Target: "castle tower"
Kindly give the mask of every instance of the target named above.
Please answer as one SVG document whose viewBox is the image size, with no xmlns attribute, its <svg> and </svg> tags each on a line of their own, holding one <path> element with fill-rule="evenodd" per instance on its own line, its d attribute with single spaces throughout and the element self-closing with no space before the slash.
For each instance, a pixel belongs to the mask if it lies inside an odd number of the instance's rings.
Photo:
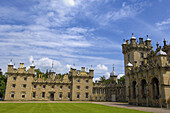
<svg viewBox="0 0 170 113">
<path fill-rule="evenodd" d="M 17 69 L 14 64 L 13 66 L 12 59 L 8 65 L 7 74 L 8 75 L 7 82 L 6 90 L 5 95 L 5 100 L 31 100 L 31 93 L 32 83 L 35 71 L 33 70 L 35 70 L 35 66 L 32 64 L 28 70 L 26 72 L 26 67 L 24 67 L 24 63 L 20 63 L 20 65 L 18 69 Z"/>
<path fill-rule="evenodd" d="M 130 44 L 128 39 L 127 41 L 126 39 L 126 44 L 124 40 L 124 43 L 122 45 L 122 52 L 124 55 L 124 64 L 125 74 L 126 84 L 125 82 L 126 86 L 126 99 L 128 99 L 129 94 L 128 90 L 129 86 L 129 81 L 127 75 L 128 77 L 128 70 L 134 67 L 137 67 L 141 65 L 144 65 L 144 61 L 147 56 L 147 55 L 153 47 L 152 47 L 151 43 L 151 39 L 148 38 L 148 36 L 147 34 L 147 38 L 144 42 L 143 39 L 144 38 L 139 38 L 139 43 L 136 42 L 136 38 L 133 36 L 133 32 L 132 35 L 132 36 L 130 40 Z"/>
<path fill-rule="evenodd" d="M 133 36 L 133 32 L 132 34 L 132 38 L 130 40 L 130 45 L 128 39 L 125 44 L 125 41 L 122 45 L 122 52 L 124 55 L 124 59 L 125 73 L 126 75 L 126 66 L 129 62 L 130 63 L 134 66 L 136 66 L 143 65 L 144 63 L 144 58 L 148 57 L 147 56 L 147 53 L 151 52 L 149 51 L 152 50 L 153 47 L 151 45 L 151 39 L 148 38 L 148 34 L 147 37 L 147 38 L 143 43 L 143 38 L 139 38 L 139 43 L 136 42 L 136 38 Z"/>
<path fill-rule="evenodd" d="M 69 77 L 72 83 L 71 92 L 71 100 L 92 100 L 92 95 L 93 85 L 93 81 L 94 71 L 91 66 L 91 69 L 89 69 L 89 72 L 87 72 L 85 71 L 85 67 L 81 67 L 81 70 L 76 70 L 75 66 L 74 64 L 73 68 L 71 68 L 69 73 Z"/>
</svg>

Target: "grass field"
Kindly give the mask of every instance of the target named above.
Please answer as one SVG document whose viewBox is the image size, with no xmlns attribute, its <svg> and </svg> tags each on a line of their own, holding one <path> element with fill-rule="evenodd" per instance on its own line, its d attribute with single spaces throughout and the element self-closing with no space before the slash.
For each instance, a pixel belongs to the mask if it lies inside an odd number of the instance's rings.
<svg viewBox="0 0 170 113">
<path fill-rule="evenodd" d="M 111 107 L 102 105 L 87 103 L 0 103 L 0 113 L 141 113 L 139 112 L 144 113 L 143 111 L 132 110 L 121 108 Z"/>
</svg>

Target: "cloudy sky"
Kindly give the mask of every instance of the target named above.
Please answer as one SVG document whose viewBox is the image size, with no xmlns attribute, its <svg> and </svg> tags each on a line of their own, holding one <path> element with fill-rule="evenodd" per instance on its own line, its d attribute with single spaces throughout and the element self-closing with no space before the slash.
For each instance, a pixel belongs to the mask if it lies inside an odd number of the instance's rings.
<svg viewBox="0 0 170 113">
<path fill-rule="evenodd" d="M 82 65 L 89 69 L 91 64 L 95 70 L 95 78 L 105 75 L 107 78 L 112 70 L 112 64 L 115 64 L 115 69 L 117 74 L 124 74 L 123 61 L 123 56 L 121 48 L 121 44 L 123 43 L 123 39 L 130 39 L 133 31 L 135 38 L 143 37 L 145 40 L 148 33 L 150 39 L 152 39 L 152 43 L 154 46 L 158 40 L 161 46 L 164 38 L 168 40 L 170 39 L 170 0 L 1 0 L 0 4 L 0 67 L 5 72 L 10 59 L 13 59 L 13 63 L 15 63 L 17 68 L 20 62 L 24 62 L 26 67 L 28 68 L 33 58 L 37 69 L 38 67 L 43 71 L 50 68 L 53 60 L 56 73 L 66 73 L 74 63 L 78 70 Z"/>
</svg>

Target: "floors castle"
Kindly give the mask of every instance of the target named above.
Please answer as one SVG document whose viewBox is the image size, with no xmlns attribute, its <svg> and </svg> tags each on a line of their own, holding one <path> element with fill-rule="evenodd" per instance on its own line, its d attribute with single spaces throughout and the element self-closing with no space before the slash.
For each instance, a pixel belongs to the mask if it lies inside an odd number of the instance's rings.
<svg viewBox="0 0 170 113">
<path fill-rule="evenodd" d="M 166 42 L 164 39 L 164 46 L 161 48 L 158 43 L 155 52 L 151 43 L 151 39 L 147 38 L 144 42 L 143 38 L 139 38 L 139 42 L 137 42 L 135 37 L 132 35 L 130 42 L 127 39 L 122 45 L 122 51 L 124 55 L 125 82 L 126 83 L 119 83 L 117 80 L 117 76 L 114 71 L 110 74 L 109 83 L 101 82 L 93 82 L 94 72 L 92 68 L 85 72 L 85 67 L 82 67 L 80 71 L 74 68 L 74 67 L 70 69 L 69 73 L 63 74 L 62 76 L 55 73 L 52 66 L 52 68 L 45 79 L 41 74 L 37 75 L 35 73 L 35 67 L 33 63 L 27 71 L 23 63 L 20 63 L 20 66 L 17 70 L 12 63 L 9 63 L 7 73 L 8 77 L 5 98 L 5 100 L 50 100 L 67 100 L 74 101 L 83 100 L 88 101 L 92 100 L 99 101 L 127 101 L 131 104 L 149 106 L 159 106 L 170 107 L 170 49 L 170 45 L 166 44 Z"/>
</svg>

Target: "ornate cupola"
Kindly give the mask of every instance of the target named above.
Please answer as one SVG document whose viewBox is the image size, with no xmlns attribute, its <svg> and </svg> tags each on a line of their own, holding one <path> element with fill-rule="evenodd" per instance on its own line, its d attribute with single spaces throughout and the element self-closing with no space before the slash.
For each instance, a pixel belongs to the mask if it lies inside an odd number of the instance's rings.
<svg viewBox="0 0 170 113">
<path fill-rule="evenodd" d="M 50 73 L 55 73 L 53 66 L 54 64 L 52 61 L 52 66 L 50 70 Z"/>
<path fill-rule="evenodd" d="M 110 79 L 113 84 L 114 82 L 117 83 L 117 75 L 115 71 L 114 70 L 114 63 L 113 66 L 113 70 L 110 74 Z"/>
<path fill-rule="evenodd" d="M 9 66 L 13 66 L 12 60 L 11 58 L 9 65 L 8 63 Z"/>
</svg>

